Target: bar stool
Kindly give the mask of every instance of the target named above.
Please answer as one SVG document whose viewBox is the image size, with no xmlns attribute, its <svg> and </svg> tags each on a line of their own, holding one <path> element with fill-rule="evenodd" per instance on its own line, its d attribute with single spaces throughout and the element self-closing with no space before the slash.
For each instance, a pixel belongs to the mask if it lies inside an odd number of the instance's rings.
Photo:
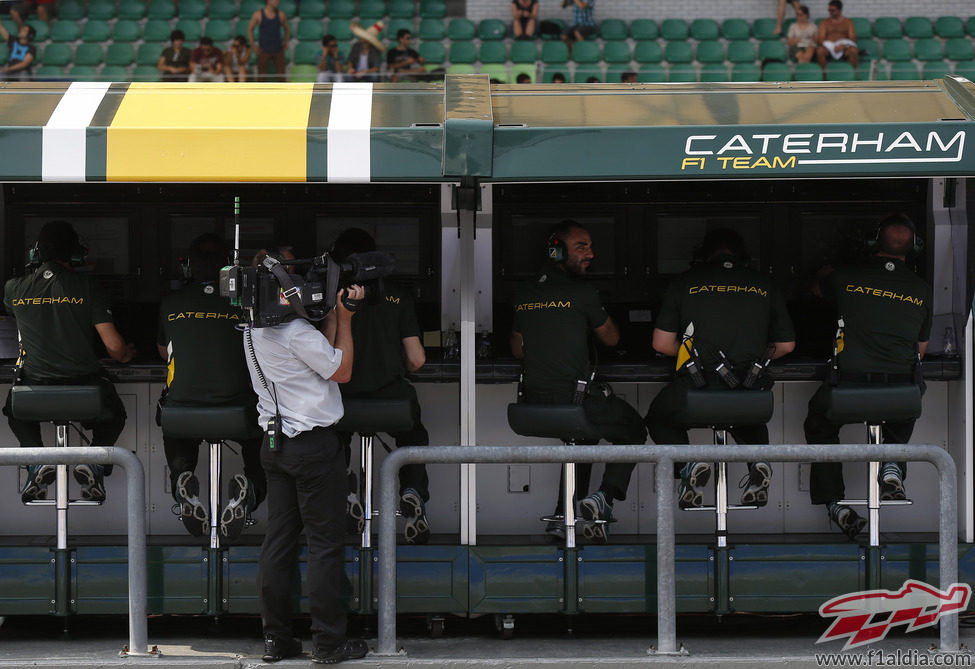
<svg viewBox="0 0 975 669">
<path fill-rule="evenodd" d="M 97 385 L 60 386 L 56 385 L 21 385 L 12 387 L 11 412 L 17 420 L 36 422 L 52 422 L 56 428 L 56 447 L 67 447 L 69 443 L 68 427 L 71 423 L 95 420 L 101 416 L 105 404 L 101 387 Z M 101 506 L 101 501 L 68 499 L 68 465 L 58 464 L 56 468 L 56 499 L 32 500 L 28 505 L 48 505 L 56 507 L 57 519 L 55 562 L 55 581 L 56 587 L 55 612 L 58 616 L 70 614 L 70 559 L 67 542 L 68 528 L 68 509 L 72 506 Z"/>
</svg>

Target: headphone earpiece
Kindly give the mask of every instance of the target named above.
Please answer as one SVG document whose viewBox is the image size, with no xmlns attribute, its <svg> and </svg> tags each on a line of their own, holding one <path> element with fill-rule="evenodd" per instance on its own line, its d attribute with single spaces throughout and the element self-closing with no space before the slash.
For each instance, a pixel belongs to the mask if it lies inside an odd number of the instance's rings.
<svg viewBox="0 0 975 669">
<path fill-rule="evenodd" d="M 880 242 L 880 236 L 885 228 L 897 224 L 902 225 L 909 228 L 912 233 L 912 248 L 910 252 L 916 255 L 922 252 L 924 248 L 924 240 L 918 237 L 915 226 L 911 220 L 907 217 L 902 215 L 900 220 L 887 222 L 878 226 L 874 238 L 866 240 L 866 246 L 869 251 L 874 252 L 879 248 Z"/>
<path fill-rule="evenodd" d="M 565 242 L 553 233 L 548 237 L 547 244 L 547 257 L 550 262 L 561 263 L 566 260 L 565 246 Z"/>
<path fill-rule="evenodd" d="M 72 249 L 69 261 L 70 266 L 75 267 L 80 267 L 84 265 L 86 257 L 89 253 L 89 249 L 79 242 L 79 244 Z"/>
<path fill-rule="evenodd" d="M 39 246 L 36 242 L 35 245 L 28 250 L 28 261 L 26 265 L 26 268 L 32 271 L 38 269 L 42 263 L 40 256 Z"/>
<path fill-rule="evenodd" d="M 181 275 L 184 280 L 190 280 L 192 276 L 190 258 L 188 257 L 181 257 L 178 259 L 178 263 Z"/>
</svg>

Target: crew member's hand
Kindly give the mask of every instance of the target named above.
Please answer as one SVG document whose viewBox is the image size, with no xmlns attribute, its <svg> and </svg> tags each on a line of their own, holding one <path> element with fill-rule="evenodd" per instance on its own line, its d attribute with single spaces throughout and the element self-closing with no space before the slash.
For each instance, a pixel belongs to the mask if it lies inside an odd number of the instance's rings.
<svg viewBox="0 0 975 669">
<path fill-rule="evenodd" d="M 123 363 L 128 363 L 136 357 L 137 353 L 137 349 L 134 343 L 126 343 L 126 352 L 123 358 L 119 361 Z"/>
</svg>

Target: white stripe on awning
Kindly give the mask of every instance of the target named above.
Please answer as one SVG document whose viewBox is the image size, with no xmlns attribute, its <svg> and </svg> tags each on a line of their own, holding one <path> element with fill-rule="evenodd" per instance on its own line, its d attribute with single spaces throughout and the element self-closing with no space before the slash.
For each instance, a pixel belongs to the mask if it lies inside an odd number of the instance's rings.
<svg viewBox="0 0 975 669">
<path fill-rule="evenodd" d="M 339 183 L 368 183 L 371 177 L 370 138 L 373 83 L 333 83 L 327 132 L 327 161 L 326 174 L 328 182 Z"/>
<path fill-rule="evenodd" d="M 110 86 L 110 82 L 73 82 L 65 93 L 42 131 L 42 181 L 84 182 L 86 175 L 86 130 Z"/>
</svg>

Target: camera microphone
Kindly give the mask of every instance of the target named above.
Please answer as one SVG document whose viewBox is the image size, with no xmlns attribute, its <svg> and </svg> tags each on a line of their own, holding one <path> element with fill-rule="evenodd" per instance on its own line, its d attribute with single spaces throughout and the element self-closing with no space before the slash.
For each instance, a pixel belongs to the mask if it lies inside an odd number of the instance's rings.
<svg viewBox="0 0 975 669">
<path fill-rule="evenodd" d="M 395 266 L 394 260 L 390 255 L 377 251 L 349 254 L 346 263 L 352 273 L 348 280 L 352 283 L 358 283 L 378 279 L 391 274 Z"/>
</svg>

